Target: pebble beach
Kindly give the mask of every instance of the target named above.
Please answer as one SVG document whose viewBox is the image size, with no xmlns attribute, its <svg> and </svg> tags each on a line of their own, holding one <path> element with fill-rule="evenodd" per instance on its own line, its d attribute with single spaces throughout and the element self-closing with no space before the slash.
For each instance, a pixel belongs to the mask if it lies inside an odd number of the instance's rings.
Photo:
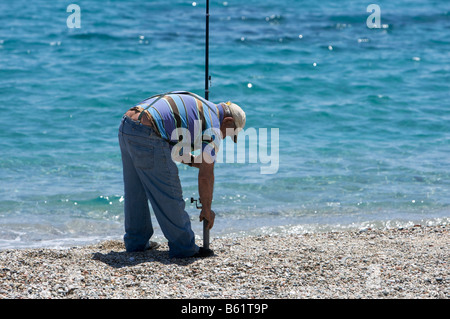
<svg viewBox="0 0 450 319">
<path fill-rule="evenodd" d="M 413 227 L 383 230 L 365 229 L 354 231 L 304 234 L 300 235 L 261 236 L 237 238 L 211 238 L 211 247 L 216 255 L 208 258 L 169 259 L 167 244 L 163 243 L 156 249 L 135 253 L 126 253 L 122 241 L 107 241 L 88 246 L 57 249 L 11 249 L 0 251 L 0 298 L 7 299 L 230 299 L 438 299 L 446 299 L 450 296 L 449 273 L 449 235 L 447 225 L 429 226 L 417 225 Z"/>
</svg>

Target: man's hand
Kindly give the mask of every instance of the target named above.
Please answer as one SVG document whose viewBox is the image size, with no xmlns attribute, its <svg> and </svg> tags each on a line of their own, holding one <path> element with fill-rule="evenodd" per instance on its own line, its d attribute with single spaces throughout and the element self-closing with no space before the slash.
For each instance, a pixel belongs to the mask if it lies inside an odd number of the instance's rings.
<svg viewBox="0 0 450 319">
<path fill-rule="evenodd" d="M 200 221 L 207 220 L 208 224 L 208 228 L 210 229 L 213 227 L 215 218 L 215 214 L 213 210 L 209 210 L 203 209 L 202 210 L 199 217 Z"/>
</svg>

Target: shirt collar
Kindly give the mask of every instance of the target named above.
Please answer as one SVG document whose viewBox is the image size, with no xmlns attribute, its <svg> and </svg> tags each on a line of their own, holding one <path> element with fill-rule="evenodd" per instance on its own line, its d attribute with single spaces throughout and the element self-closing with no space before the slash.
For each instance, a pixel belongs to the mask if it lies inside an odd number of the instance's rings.
<svg viewBox="0 0 450 319">
<path fill-rule="evenodd" d="M 220 123 L 222 123 L 225 116 L 225 106 L 222 104 L 224 104 L 223 102 L 216 105 L 218 106 L 219 114 L 219 119 Z"/>
</svg>

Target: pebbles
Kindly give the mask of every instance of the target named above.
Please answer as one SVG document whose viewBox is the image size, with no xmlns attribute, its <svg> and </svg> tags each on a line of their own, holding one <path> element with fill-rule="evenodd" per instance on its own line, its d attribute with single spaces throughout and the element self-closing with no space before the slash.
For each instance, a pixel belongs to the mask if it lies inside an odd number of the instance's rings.
<svg viewBox="0 0 450 319">
<path fill-rule="evenodd" d="M 211 239 L 211 246 L 217 256 L 204 259 L 168 259 L 168 244 L 162 244 L 158 249 L 137 253 L 125 253 L 122 241 L 109 241 L 95 245 L 65 249 L 28 249 L 0 251 L 0 298 L 54 298 L 58 299 L 147 298 L 313 298 L 449 298 L 449 238 L 448 229 L 445 225 L 429 227 L 416 226 L 410 228 L 386 230 L 363 229 L 364 231 L 277 236 L 265 236 L 228 239 Z"/>
</svg>

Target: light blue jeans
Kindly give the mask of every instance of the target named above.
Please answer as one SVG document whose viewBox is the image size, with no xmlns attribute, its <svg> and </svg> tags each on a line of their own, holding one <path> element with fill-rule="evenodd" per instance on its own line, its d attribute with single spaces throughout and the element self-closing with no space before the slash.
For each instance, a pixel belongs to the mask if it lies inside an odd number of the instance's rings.
<svg viewBox="0 0 450 319">
<path fill-rule="evenodd" d="M 185 203 L 183 199 L 181 185 L 178 174 L 178 168 L 172 159 L 168 142 L 162 139 L 149 127 L 143 125 L 124 115 L 119 130 L 119 142 L 123 164 L 125 232 L 124 239 L 125 247 L 128 252 L 145 250 L 154 231 L 151 221 L 148 201 L 150 201 L 154 213 L 164 235 L 168 241 L 170 257 L 190 257 L 200 249 L 195 243 L 195 237 L 191 227 L 190 219 L 185 209 Z"/>
</svg>

